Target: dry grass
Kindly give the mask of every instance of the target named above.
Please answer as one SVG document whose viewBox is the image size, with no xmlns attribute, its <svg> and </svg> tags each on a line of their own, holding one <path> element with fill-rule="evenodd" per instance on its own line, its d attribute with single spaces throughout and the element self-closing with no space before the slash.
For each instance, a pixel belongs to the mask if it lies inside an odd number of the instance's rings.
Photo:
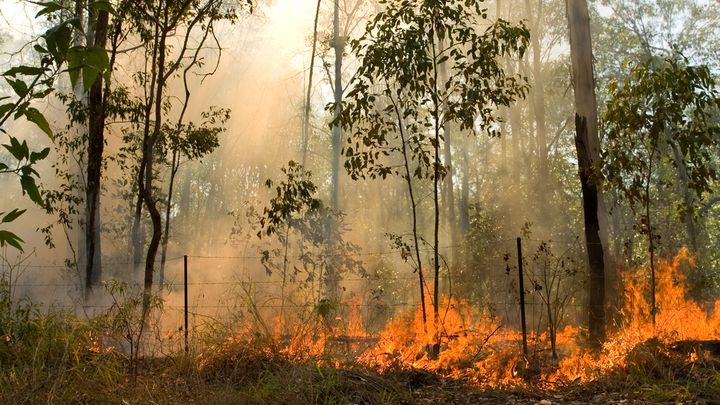
<svg viewBox="0 0 720 405">
<path fill-rule="evenodd" d="M 228 339 L 228 329 L 217 328 L 205 335 L 198 335 L 190 354 L 180 351 L 158 356 L 146 356 L 133 365 L 131 359 L 109 344 L 124 339 L 111 325 L 117 321 L 103 316 L 86 322 L 67 312 L 42 314 L 29 305 L 0 300 L 0 403 L 99 403 L 133 404 L 138 403 L 176 404 L 372 404 L 395 403 L 403 404 L 486 403 L 619 403 L 623 401 L 657 403 L 717 403 L 720 393 L 720 360 L 692 345 L 678 350 L 657 339 L 650 339 L 634 347 L 626 356 L 624 366 L 616 368 L 588 384 L 571 383 L 549 390 L 547 384 L 534 380 L 503 390 L 489 390 L 478 387 L 476 381 L 462 377 L 450 378 L 428 371 L 404 367 L 389 367 L 383 374 L 337 354 L 343 351 L 328 343 L 326 349 L 314 354 L 298 350 L 292 351 L 254 331 Z"/>
</svg>

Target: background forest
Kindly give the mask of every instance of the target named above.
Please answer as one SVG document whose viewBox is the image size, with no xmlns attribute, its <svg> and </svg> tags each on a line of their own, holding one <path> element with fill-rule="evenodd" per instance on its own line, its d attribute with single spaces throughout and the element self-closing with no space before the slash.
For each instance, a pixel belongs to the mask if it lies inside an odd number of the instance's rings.
<svg viewBox="0 0 720 405">
<path fill-rule="evenodd" d="M 476 352 L 473 363 L 493 357 L 482 350 L 500 339 L 518 351 L 521 323 L 528 323 L 522 369 L 573 380 L 557 361 L 570 357 L 569 338 L 583 350 L 612 350 L 618 331 L 640 326 L 643 338 L 718 339 L 720 316 L 714 314 L 720 296 L 720 12 L 716 1 L 601 0 L 588 3 L 592 58 L 579 56 L 573 14 L 586 2 L 570 0 L 401 1 L 400 0 L 1 1 L 0 186 L 0 363 L 17 374 L 1 373 L 9 388 L 0 394 L 34 399 L 37 391 L 23 391 L 17 377 L 34 368 L 27 344 L 65 329 L 66 348 L 78 345 L 119 359 L 136 376 L 151 367 L 142 360 L 176 351 L 204 355 L 197 368 L 221 375 L 222 345 L 247 339 L 285 354 L 306 351 L 340 358 L 361 354 L 360 363 L 384 370 L 365 350 L 395 333 L 416 345 L 390 363 L 454 370 L 465 363 L 443 352 Z M 690 304 L 702 337 L 676 330 L 676 312 Z M 583 79 L 597 108 L 587 116 L 581 104 Z M 510 381 L 485 364 L 474 369 L 499 384 Z M 597 215 L 595 237 L 589 236 L 588 209 Z M 589 209 L 588 190 L 598 189 L 597 210 Z M 67 356 L 48 342 L 46 358 Z M 347 345 L 341 357 L 327 342 Z M 457 349 L 458 336 L 474 336 Z M 517 309 L 522 294 L 527 314 Z"/>
</svg>

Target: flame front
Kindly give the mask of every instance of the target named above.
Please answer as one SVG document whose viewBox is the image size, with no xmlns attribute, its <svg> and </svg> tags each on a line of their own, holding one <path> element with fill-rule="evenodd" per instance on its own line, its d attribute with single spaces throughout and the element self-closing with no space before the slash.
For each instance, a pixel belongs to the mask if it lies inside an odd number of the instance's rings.
<svg viewBox="0 0 720 405">
<path fill-rule="evenodd" d="M 622 305 L 617 314 L 620 321 L 613 327 L 601 351 L 590 351 L 584 342 L 586 329 L 571 324 L 558 332 L 557 341 L 558 360 L 550 356 L 548 332 L 530 333 L 528 339 L 531 350 L 526 359 L 521 350 L 521 333 L 487 311 L 481 310 L 462 299 L 444 298 L 441 303 L 437 320 L 430 312 L 424 324 L 420 305 L 400 313 L 389 321 L 381 333 L 373 335 L 364 330 L 361 312 L 362 302 L 356 298 L 346 304 L 348 315 L 329 320 L 315 314 L 309 321 L 292 323 L 289 316 L 272 323 L 275 327 L 264 344 L 265 350 L 275 350 L 288 359 L 310 359 L 340 367 L 349 362 L 356 362 L 383 373 L 393 370 L 422 369 L 445 377 L 459 379 L 482 387 L 502 387 L 535 384 L 548 388 L 560 387 L 571 383 L 592 381 L 613 370 L 627 365 L 629 356 L 635 348 L 649 341 L 657 341 L 665 345 L 678 341 L 716 339 L 720 334 L 720 310 L 706 311 L 697 303 L 689 299 L 684 272 L 694 266 L 694 261 L 686 249 L 682 249 L 672 260 L 659 262 L 657 267 L 656 322 L 652 322 L 647 273 L 646 269 L 637 269 L 624 272 L 621 277 L 623 289 Z M 226 344 L 243 341 L 255 327 L 246 327 L 238 337 L 229 339 Z M 690 353 L 687 362 L 697 360 L 697 353 Z M 425 306 L 432 309 L 432 302 L 428 301 Z M 719 308 L 720 301 L 712 307 Z"/>
</svg>

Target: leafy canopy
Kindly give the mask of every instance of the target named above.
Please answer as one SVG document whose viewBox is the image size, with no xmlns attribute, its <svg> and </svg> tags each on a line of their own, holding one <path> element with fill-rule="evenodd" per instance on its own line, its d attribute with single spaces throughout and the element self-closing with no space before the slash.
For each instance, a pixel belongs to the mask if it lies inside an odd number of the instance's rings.
<svg viewBox="0 0 720 405">
<path fill-rule="evenodd" d="M 339 116 L 336 121 L 349 131 L 346 145 L 343 150 L 346 160 L 345 167 L 352 178 L 381 177 L 397 173 L 397 167 L 381 158 L 401 151 L 406 141 L 416 165 L 413 176 L 420 178 L 434 175 L 430 149 L 443 139 L 435 139 L 431 129 L 454 121 L 463 130 L 498 135 L 497 119 L 493 114 L 497 106 L 507 106 L 527 93 L 525 78 L 505 74 L 500 57 L 524 55 L 530 34 L 523 24 L 515 25 L 501 19 L 491 22 L 480 0 L 384 0 L 379 2 L 386 8 L 368 23 L 364 34 L 350 43 L 352 52 L 360 62 L 360 67 L 352 79 Z"/>
<path fill-rule="evenodd" d="M 73 31 L 83 29 L 78 18 L 72 18 L 55 24 L 39 37 L 33 47 L 39 60 L 39 65 L 21 65 L 12 67 L 6 71 L 2 75 L 13 91 L 14 95 L 0 97 L 0 132 L 7 136 L 0 144 L 10 155 L 14 161 L 10 162 L 0 161 L 0 175 L 11 174 L 18 175 L 23 194 L 27 194 L 34 203 L 40 206 L 46 205 L 36 183 L 40 176 L 33 166 L 48 156 L 49 147 L 37 152 L 32 151 L 25 140 L 21 141 L 15 136 L 7 132 L 6 125 L 13 120 L 24 118 L 35 125 L 54 142 L 54 134 L 49 123 L 41 111 L 32 105 L 34 101 L 42 100 L 53 92 L 55 78 L 64 71 L 68 72 L 73 87 L 82 76 L 85 90 L 89 89 L 100 73 L 109 79 L 109 59 L 106 51 L 98 47 L 72 46 Z M 23 240 L 12 232 L 0 229 L 0 246 L 10 245 L 21 251 Z M 41 7 L 35 18 L 59 11 L 65 7 L 55 2 L 32 2 Z M 0 224 L 8 224 L 16 219 L 26 211 L 14 209 L 8 213 L 0 213 Z M 105 1 L 96 1 L 94 7 L 112 10 L 110 4 Z"/>
<path fill-rule="evenodd" d="M 717 155 L 720 144 L 720 125 L 717 117 L 720 110 L 720 92 L 709 68 L 705 66 L 691 66 L 683 57 L 669 57 L 661 60 L 650 59 L 642 63 L 627 66 L 628 74 L 623 83 L 612 82 L 609 87 L 610 100 L 604 118 L 606 141 L 603 156 L 603 172 L 608 186 L 616 187 L 631 204 L 648 204 L 650 196 L 644 191 L 649 185 L 654 165 L 663 163 L 683 168 L 687 175 L 688 188 L 700 199 L 711 190 L 711 186 L 718 179 Z M 694 207 L 684 207 L 690 211 Z M 674 149 L 679 152 L 675 157 Z"/>
</svg>

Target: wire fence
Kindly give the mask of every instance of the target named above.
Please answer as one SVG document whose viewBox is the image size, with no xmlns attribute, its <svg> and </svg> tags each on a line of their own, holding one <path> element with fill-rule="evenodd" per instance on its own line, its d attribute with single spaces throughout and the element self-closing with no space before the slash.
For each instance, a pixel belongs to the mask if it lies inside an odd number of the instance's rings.
<svg viewBox="0 0 720 405">
<path fill-rule="evenodd" d="M 267 273 L 261 261 L 268 256 L 260 254 L 175 255 L 166 259 L 163 285 L 155 290 L 164 300 L 162 308 L 173 321 L 163 331 L 170 333 L 182 328 L 182 314 L 186 311 L 196 320 L 202 318 L 223 321 L 238 319 L 250 311 L 261 311 L 268 315 L 283 310 L 312 311 L 318 307 L 321 297 L 320 276 L 301 266 L 309 253 L 290 253 L 284 259 L 293 274 Z M 583 324 L 587 310 L 587 278 L 585 264 L 577 259 L 585 241 L 523 238 L 524 295 L 528 329 L 538 331 L 547 320 L 547 312 L 556 297 L 562 298 L 562 309 L 557 313 L 566 323 Z M 445 260 L 439 279 L 441 296 L 451 296 L 466 303 L 480 313 L 497 319 L 511 330 L 519 330 L 521 317 L 518 265 L 517 238 L 493 241 L 485 256 L 464 262 L 451 256 Z M 357 310 L 365 320 L 379 319 L 383 322 L 398 314 L 417 310 L 420 304 L 418 275 L 397 250 L 370 252 L 350 252 L 348 256 L 363 259 L 365 274 L 346 274 L 341 278 L 342 300 L 334 305 L 339 312 Z M 27 298 L 43 310 L 85 311 L 94 314 L 109 310 L 118 304 L 110 299 L 106 290 L 102 298 L 83 302 L 81 277 L 65 265 L 24 263 L 15 267 L 11 288 L 15 300 Z M 102 264 L 119 276 L 127 275 L 135 267 L 132 262 L 107 260 Z M 649 279 L 649 273 L 642 268 L 607 277 L 639 281 Z M 445 253 L 460 247 L 466 251 L 455 255 L 467 257 L 478 254 L 465 246 L 443 246 L 440 250 Z M 432 285 L 435 281 L 430 268 L 426 268 L 426 296 L 432 297 Z M 313 259 L 340 257 L 335 253 L 315 252 Z M 183 260 L 187 259 L 188 283 L 183 282 Z M 7 274 L 11 266 L 6 262 L 0 268 L 0 274 Z M 671 273 L 658 273 L 657 280 L 678 275 Z M 183 303 L 183 289 L 188 289 L 188 306 Z M 429 256 L 432 249 L 425 246 L 421 251 Z M 134 289 L 140 291 L 140 282 Z M 443 300 L 441 307 L 449 305 Z"/>
</svg>

